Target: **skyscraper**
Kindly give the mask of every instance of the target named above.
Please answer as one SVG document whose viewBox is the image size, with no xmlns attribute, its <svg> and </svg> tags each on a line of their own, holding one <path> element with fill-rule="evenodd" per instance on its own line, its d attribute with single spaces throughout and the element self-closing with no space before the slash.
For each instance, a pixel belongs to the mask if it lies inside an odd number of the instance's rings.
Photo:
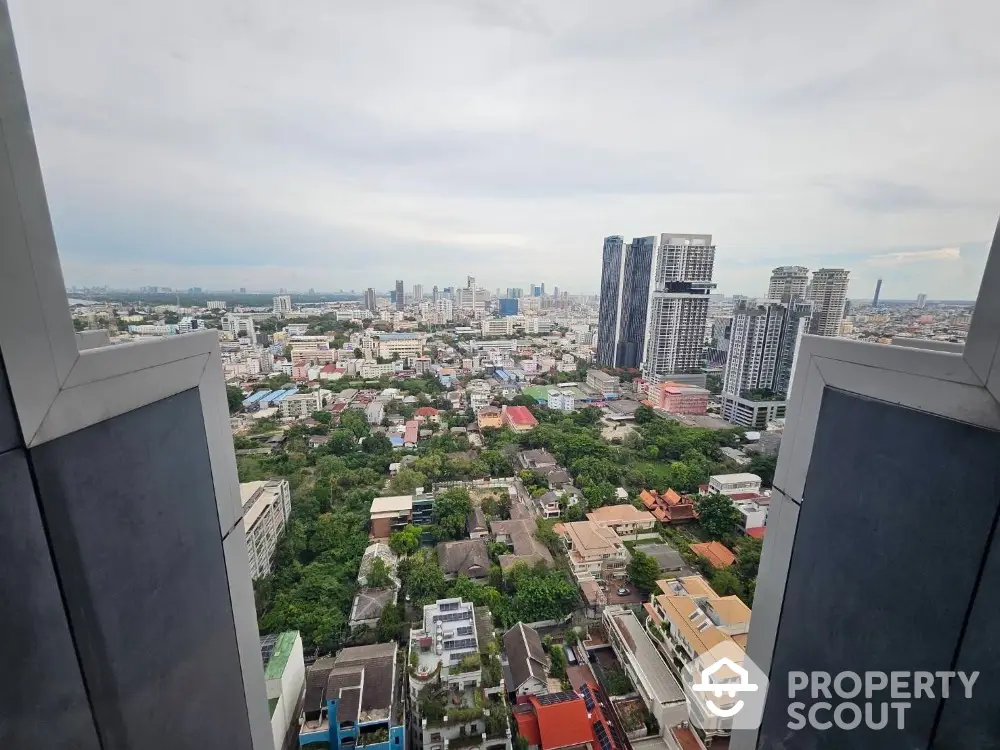
<svg viewBox="0 0 1000 750">
<path fill-rule="evenodd" d="M 917 295 L 916 304 L 917 309 L 924 309 L 926 305 L 927 298 L 926 294 L 921 293 Z"/>
<path fill-rule="evenodd" d="M 822 336 L 838 336 L 843 319 L 850 271 L 834 268 L 823 268 L 814 272 L 808 292 L 808 299 L 815 303 L 811 322 L 810 333 Z"/>
<path fill-rule="evenodd" d="M 291 296 L 286 294 L 281 294 L 273 298 L 273 314 L 279 317 L 286 315 L 292 312 L 292 307 Z"/>
<path fill-rule="evenodd" d="M 710 290 L 716 286 L 712 283 L 715 249 L 710 234 L 662 234 L 654 256 L 647 328 L 645 332 L 642 360 L 644 377 L 651 382 L 662 382 L 668 375 L 700 372 L 704 365 L 704 342 Z"/>
<path fill-rule="evenodd" d="M 376 312 L 376 293 L 375 289 L 370 287 L 366 289 L 364 296 L 364 303 L 366 309 L 372 312 Z"/>
<path fill-rule="evenodd" d="M 624 245 L 622 236 L 611 236 L 604 239 L 601 289 L 599 313 L 597 361 L 600 365 L 608 367 L 638 367 L 641 361 L 646 324 L 646 315 L 655 242 L 655 237 L 635 238 L 631 244 Z"/>
<path fill-rule="evenodd" d="M 809 269 L 803 266 L 781 266 L 773 269 L 766 299 L 787 302 L 792 299 L 800 299 L 805 297 L 808 283 Z"/>
<path fill-rule="evenodd" d="M 882 284 L 882 280 L 880 277 L 877 281 L 873 298 L 872 305 L 873 308 L 877 308 L 879 304 L 879 300 Z"/>
<path fill-rule="evenodd" d="M 395 285 L 395 304 L 397 312 L 405 309 L 405 301 L 404 284 L 403 280 L 396 280 Z"/>
<path fill-rule="evenodd" d="M 415 284 L 413 287 L 413 304 L 419 304 L 423 299 L 423 288 L 421 284 Z"/>
<path fill-rule="evenodd" d="M 440 294 L 438 285 L 434 285 L 432 289 L 432 302 L 437 302 L 440 298 Z"/>
<path fill-rule="evenodd" d="M 466 287 L 468 289 L 476 289 L 476 280 L 474 276 L 467 276 L 467 280 Z"/>
</svg>

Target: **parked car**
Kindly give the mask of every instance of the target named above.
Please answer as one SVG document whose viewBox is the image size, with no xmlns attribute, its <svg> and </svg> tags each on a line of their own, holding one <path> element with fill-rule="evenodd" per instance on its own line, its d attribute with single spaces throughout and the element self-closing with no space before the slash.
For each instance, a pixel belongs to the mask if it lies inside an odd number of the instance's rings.
<svg viewBox="0 0 1000 750">
<path fill-rule="evenodd" d="M 617 594 L 620 596 L 624 596 L 628 594 L 630 590 L 626 587 L 619 587 L 617 590 Z"/>
</svg>

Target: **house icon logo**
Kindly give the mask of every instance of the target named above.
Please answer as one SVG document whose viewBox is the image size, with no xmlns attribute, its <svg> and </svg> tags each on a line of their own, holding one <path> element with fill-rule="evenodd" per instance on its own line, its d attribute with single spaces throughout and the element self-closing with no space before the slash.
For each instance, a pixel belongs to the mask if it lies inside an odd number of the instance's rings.
<svg viewBox="0 0 1000 750">
<path fill-rule="evenodd" d="M 734 641 L 725 641 L 702 653 L 685 665 L 682 674 L 690 722 L 709 735 L 727 734 L 734 729 L 756 729 L 761 723 L 768 684 L 766 676 Z"/>
<path fill-rule="evenodd" d="M 734 699 L 739 692 L 754 692 L 758 690 L 759 685 L 749 682 L 749 672 L 741 666 L 727 657 L 722 657 L 701 673 L 701 682 L 692 686 L 692 691 L 710 693 L 718 699 L 726 695 Z M 744 701 L 738 699 L 731 707 L 724 707 L 714 702 L 709 697 L 706 701 L 706 708 L 714 715 L 721 718 L 727 718 L 735 716 L 745 705 Z M 715 683 L 711 682 L 712 676 L 724 671 L 725 669 L 736 675 L 739 681 L 735 683 Z"/>
</svg>

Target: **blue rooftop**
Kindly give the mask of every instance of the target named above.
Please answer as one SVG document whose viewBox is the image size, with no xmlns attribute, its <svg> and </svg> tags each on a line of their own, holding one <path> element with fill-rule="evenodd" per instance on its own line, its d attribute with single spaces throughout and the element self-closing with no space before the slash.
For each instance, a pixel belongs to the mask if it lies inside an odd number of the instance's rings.
<svg viewBox="0 0 1000 750">
<path fill-rule="evenodd" d="M 419 334 L 399 332 L 401 333 L 381 333 L 377 334 L 379 339 L 382 341 L 403 340 L 411 340 L 419 338 Z"/>
</svg>

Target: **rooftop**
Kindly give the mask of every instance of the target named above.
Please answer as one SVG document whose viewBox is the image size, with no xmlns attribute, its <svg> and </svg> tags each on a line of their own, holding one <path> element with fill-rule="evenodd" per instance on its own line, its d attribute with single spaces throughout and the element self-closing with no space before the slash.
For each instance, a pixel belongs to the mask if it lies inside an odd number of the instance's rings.
<svg viewBox="0 0 1000 750">
<path fill-rule="evenodd" d="M 557 524 L 555 528 L 557 532 L 569 540 L 574 550 L 580 553 L 590 555 L 614 552 L 622 546 L 621 540 L 613 530 L 601 526 L 591 521 L 580 521 Z"/>
<path fill-rule="evenodd" d="M 413 501 L 412 495 L 405 495 L 401 496 L 391 496 L 375 498 L 372 502 L 370 513 L 373 517 L 378 514 L 395 514 L 411 510 Z"/>
<path fill-rule="evenodd" d="M 283 673 L 299 635 L 298 631 L 287 631 L 282 633 L 263 636 L 260 639 L 261 653 L 266 680 L 280 679 Z"/>
<path fill-rule="evenodd" d="M 630 610 L 619 605 L 611 605 L 605 611 L 606 615 L 620 633 L 622 641 L 634 658 L 633 667 L 639 671 L 653 690 L 655 700 L 664 704 L 685 701 L 684 691 L 673 676 L 668 666 L 661 657 L 637 618 Z"/>
<path fill-rule="evenodd" d="M 714 568 L 723 568 L 732 565 L 735 561 L 735 554 L 717 540 L 709 542 L 690 545 L 691 551 L 708 561 Z"/>
<path fill-rule="evenodd" d="M 750 473 L 735 473 L 731 474 L 712 475 L 709 479 L 710 483 L 714 480 L 716 483 L 723 484 L 755 483 L 760 484 L 762 479 L 757 475 Z"/>
<path fill-rule="evenodd" d="M 485 539 L 468 539 L 463 540 L 438 543 L 437 552 L 439 564 L 445 574 L 460 575 L 465 575 L 471 578 L 480 578 L 486 576 L 490 563 Z"/>
<path fill-rule="evenodd" d="M 516 425 L 537 425 L 537 420 L 526 406 L 507 406 L 504 411 L 508 419 Z"/>
<path fill-rule="evenodd" d="M 638 510 L 631 504 L 614 505 L 602 506 L 587 514 L 588 520 L 601 524 L 612 524 L 630 522 L 654 522 L 654 516 L 647 511 Z"/>
</svg>

